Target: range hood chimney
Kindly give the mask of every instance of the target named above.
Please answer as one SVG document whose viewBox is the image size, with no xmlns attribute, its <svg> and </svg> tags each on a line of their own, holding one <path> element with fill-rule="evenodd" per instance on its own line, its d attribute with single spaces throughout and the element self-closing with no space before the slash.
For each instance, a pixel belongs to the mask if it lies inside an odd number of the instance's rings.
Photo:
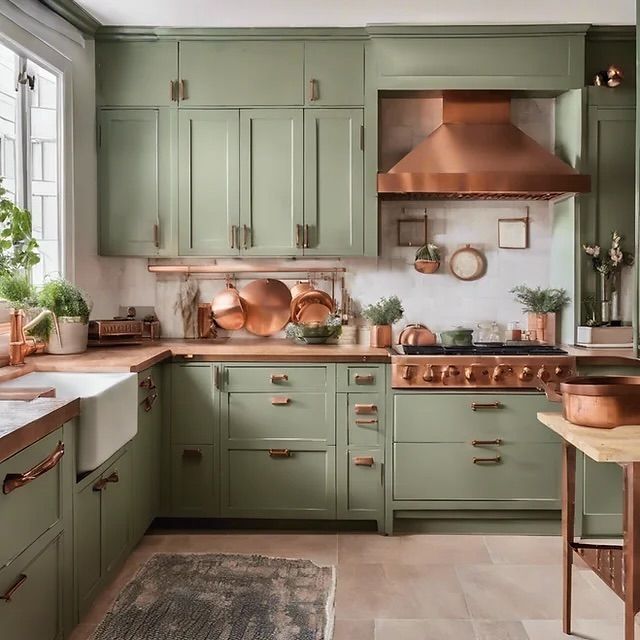
<svg viewBox="0 0 640 640">
<path fill-rule="evenodd" d="M 448 91 L 443 94 L 443 122 L 439 127 L 387 172 L 378 174 L 378 192 L 381 197 L 402 197 L 410 199 L 490 200 L 553 200 L 564 195 L 590 191 L 590 176 L 580 174 L 511 123 L 509 94 L 497 91 Z"/>
</svg>

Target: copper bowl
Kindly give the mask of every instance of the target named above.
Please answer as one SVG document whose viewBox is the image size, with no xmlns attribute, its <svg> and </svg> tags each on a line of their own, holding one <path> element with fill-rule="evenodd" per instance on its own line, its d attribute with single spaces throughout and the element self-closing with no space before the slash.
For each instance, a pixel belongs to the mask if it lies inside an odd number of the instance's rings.
<svg viewBox="0 0 640 640">
<path fill-rule="evenodd" d="M 608 429 L 625 425 L 640 425 L 640 376 L 595 376 L 593 377 L 578 377 L 570 378 L 560 384 L 560 394 L 547 391 L 547 396 L 553 400 L 561 400 L 563 404 L 563 412 L 565 419 L 574 424 L 580 426 Z"/>
<path fill-rule="evenodd" d="M 270 336 L 282 330 L 290 320 L 291 293 L 286 284 L 279 280 L 271 279 L 260 279 L 249 282 L 240 292 L 246 308 L 246 319 L 245 328 L 251 333 L 261 336 Z"/>
</svg>

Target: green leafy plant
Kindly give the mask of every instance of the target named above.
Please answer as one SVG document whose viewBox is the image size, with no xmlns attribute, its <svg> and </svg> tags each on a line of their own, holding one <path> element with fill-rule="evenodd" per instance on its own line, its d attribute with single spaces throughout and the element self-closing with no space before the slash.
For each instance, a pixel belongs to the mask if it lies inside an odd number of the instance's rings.
<svg viewBox="0 0 640 640">
<path fill-rule="evenodd" d="M 543 289 L 541 287 L 531 288 L 525 285 L 521 285 L 512 289 L 511 293 L 515 294 L 515 298 L 523 307 L 523 312 L 538 313 L 553 313 L 559 311 L 570 302 L 570 298 L 564 289 L 551 288 Z"/>
<path fill-rule="evenodd" d="M 3 185 L 0 177 L 0 275 L 4 276 L 20 272 L 24 273 L 41 260 L 37 250 L 38 244 L 32 235 L 32 220 L 30 212 L 18 206 L 5 196 L 7 192 Z"/>
<path fill-rule="evenodd" d="M 391 325 L 400 320 L 404 314 L 404 309 L 400 300 L 397 296 L 392 296 L 387 298 L 383 297 L 376 303 L 368 306 L 362 311 L 362 315 L 373 325 Z"/>
<path fill-rule="evenodd" d="M 415 256 L 415 260 L 422 260 L 436 262 L 440 262 L 440 251 L 438 246 L 434 244 L 429 243 L 429 244 L 424 245 L 417 250 Z"/>
<path fill-rule="evenodd" d="M 9 303 L 12 307 L 23 309 L 31 307 L 36 304 L 36 293 L 28 278 L 20 272 L 6 273 L 0 274 L 0 299 Z"/>
</svg>

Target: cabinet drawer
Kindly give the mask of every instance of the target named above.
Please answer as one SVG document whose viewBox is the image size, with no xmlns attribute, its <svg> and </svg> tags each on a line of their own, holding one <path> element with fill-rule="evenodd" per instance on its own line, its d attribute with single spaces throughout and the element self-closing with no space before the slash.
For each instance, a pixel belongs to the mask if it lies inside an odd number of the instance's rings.
<svg viewBox="0 0 640 640">
<path fill-rule="evenodd" d="M 383 452 L 377 448 L 358 448 L 346 450 L 341 473 L 339 475 L 340 489 L 338 502 L 339 508 L 338 518 L 351 518 L 360 516 L 371 518 L 383 510 L 384 503 L 383 490 L 384 486 L 383 465 Z"/>
<path fill-rule="evenodd" d="M 19 554 L 44 533 L 59 522 L 62 516 L 62 499 L 61 486 L 63 457 L 55 466 L 24 485 L 14 489 L 8 494 L 0 493 L 0 523 L 11 523 L 10 527 L 4 527 L 0 532 L 0 567 Z M 0 482 L 5 482 L 13 474 L 22 474 L 46 460 L 50 460 L 62 442 L 62 430 L 58 430 L 8 459 L 0 465 Z"/>
<path fill-rule="evenodd" d="M 223 476 L 225 485 L 223 489 L 223 515 L 230 516 L 289 518 L 335 518 L 335 447 L 329 447 L 325 450 L 314 451 L 299 449 L 284 450 L 288 455 L 267 450 L 226 450 L 223 463 L 226 467 Z"/>
<path fill-rule="evenodd" d="M 2 638 L 6 640 L 60 640 L 62 636 L 62 598 L 63 588 L 61 576 L 62 539 L 59 535 L 43 549 L 35 545 L 0 572 L 0 594 L 6 594 L 13 590 L 10 601 L 0 601 L 0 627 L 2 631 Z"/>
<path fill-rule="evenodd" d="M 498 447 L 474 447 L 468 444 L 449 443 L 422 444 L 418 443 L 396 443 L 394 447 L 394 500 L 544 500 L 555 501 L 559 499 L 561 462 L 561 449 L 558 444 L 546 443 L 525 443 L 509 444 Z M 474 465 L 474 458 L 492 459 L 500 455 L 500 463 L 481 462 Z"/>
<path fill-rule="evenodd" d="M 323 366 L 315 367 L 298 367 L 274 365 L 270 366 L 251 367 L 243 366 L 226 366 L 225 386 L 227 391 L 258 392 L 262 391 L 278 393 L 288 390 L 320 392 L 327 388 L 328 380 L 328 368 Z"/>
<path fill-rule="evenodd" d="M 234 442 L 245 441 L 282 440 L 314 441 L 331 444 L 335 443 L 333 412 L 333 403 L 328 401 L 328 394 L 299 392 L 290 393 L 273 391 L 273 393 L 227 393 L 226 439 Z"/>
<path fill-rule="evenodd" d="M 385 391 L 385 365 L 343 365 L 338 368 L 338 391 L 362 391 L 364 392 L 373 390 L 380 391 Z"/>
<path fill-rule="evenodd" d="M 501 439 L 507 442 L 559 442 L 558 438 L 547 428 L 537 421 L 537 412 L 542 411 L 557 411 L 558 406 L 548 402 L 542 394 L 432 394 L 420 394 L 394 395 L 394 442 L 469 442 L 474 439 L 486 440 Z"/>
<path fill-rule="evenodd" d="M 385 419 L 384 410 L 384 398 L 381 394 L 352 393 L 339 396 L 339 420 L 346 422 L 347 440 L 347 445 L 363 445 L 374 446 L 383 444 Z"/>
<path fill-rule="evenodd" d="M 171 515 L 190 517 L 215 516 L 216 504 L 214 489 L 214 446 L 200 445 L 173 445 L 171 452 Z"/>
</svg>

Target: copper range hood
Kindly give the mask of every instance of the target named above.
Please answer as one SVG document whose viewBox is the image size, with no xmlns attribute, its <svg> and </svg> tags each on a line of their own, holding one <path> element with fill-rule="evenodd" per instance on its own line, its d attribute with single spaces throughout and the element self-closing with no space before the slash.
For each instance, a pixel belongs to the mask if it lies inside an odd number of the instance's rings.
<svg viewBox="0 0 640 640">
<path fill-rule="evenodd" d="M 451 91 L 443 93 L 443 122 L 439 127 L 387 172 L 378 174 L 378 192 L 381 197 L 419 199 L 499 200 L 507 199 L 528 200 L 552 200 L 564 195 L 590 191 L 590 176 L 580 174 L 511 123 L 509 94 L 496 91 Z"/>
</svg>

